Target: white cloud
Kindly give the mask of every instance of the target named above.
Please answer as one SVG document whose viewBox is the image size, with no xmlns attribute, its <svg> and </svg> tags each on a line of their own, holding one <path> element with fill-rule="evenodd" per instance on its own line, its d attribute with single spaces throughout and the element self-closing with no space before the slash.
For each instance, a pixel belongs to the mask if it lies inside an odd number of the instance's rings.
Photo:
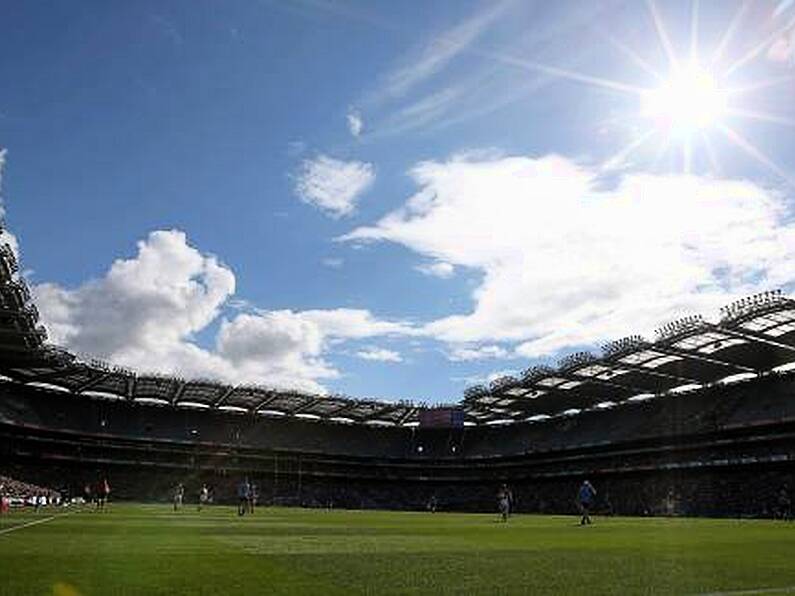
<svg viewBox="0 0 795 596">
<path fill-rule="evenodd" d="M 493 345 L 486 345 L 477 347 L 461 346 L 456 346 L 448 353 L 448 358 L 453 361 L 471 361 L 491 359 L 503 359 L 508 358 L 512 355 L 507 350 L 499 346 Z"/>
<path fill-rule="evenodd" d="M 404 62 L 385 76 L 379 87 L 369 98 L 369 102 L 375 103 L 403 96 L 415 87 L 443 70 L 450 62 L 467 49 L 501 16 L 512 2 L 502 1 L 491 5 L 485 10 L 480 10 L 453 27 L 434 36 L 429 42 L 410 52 Z"/>
<path fill-rule="evenodd" d="M 431 33 L 422 43 L 408 49 L 400 62 L 377 79 L 375 86 L 355 104 L 366 107 L 368 115 L 368 138 L 374 139 L 418 130 L 423 135 L 491 113 L 513 103 L 521 101 L 556 79 L 530 58 L 544 56 L 562 68 L 574 68 L 578 58 L 551 55 L 561 48 L 569 48 L 572 41 L 587 45 L 604 41 L 596 35 L 584 41 L 583 32 L 594 23 L 609 18 L 610 3 L 585 3 L 575 11 L 561 11 L 543 25 L 536 21 L 533 27 L 515 27 L 517 23 L 537 20 L 535 3 L 504 0 L 499 2 L 480 3 L 472 14 L 451 28 Z"/>
<path fill-rule="evenodd" d="M 468 17 L 451 28 L 433 33 L 421 43 L 408 50 L 400 62 L 377 79 L 374 87 L 356 103 L 368 108 L 369 117 L 375 121 L 369 127 L 368 135 L 374 138 L 398 134 L 417 129 L 426 130 L 447 119 L 448 113 L 454 110 L 458 114 L 464 113 L 463 105 L 470 101 L 482 109 L 484 102 L 493 103 L 494 83 L 489 80 L 495 70 L 490 66 L 482 68 L 483 57 L 478 54 L 477 65 L 468 64 L 468 75 L 462 80 L 456 75 L 439 85 L 439 79 L 447 78 L 456 58 L 472 50 L 472 45 L 503 17 L 511 6 L 517 4 L 514 0 L 502 0 L 478 8 Z M 511 76 L 511 89 L 515 88 L 515 76 Z M 486 96 L 479 96 L 485 89 L 489 89 Z"/>
<path fill-rule="evenodd" d="M 361 309 L 353 309 L 340 308 L 336 309 L 300 311 L 300 316 L 316 324 L 322 329 L 324 334 L 334 338 L 349 339 L 359 339 L 378 336 L 390 336 L 415 335 L 420 333 L 412 324 L 407 322 L 382 320 L 375 317 L 369 311 Z"/>
<path fill-rule="evenodd" d="M 773 13 L 773 17 L 777 17 L 787 12 L 787 11 L 795 6 L 794 0 L 780 0 L 777 5 Z"/>
<path fill-rule="evenodd" d="M 360 112 L 352 107 L 346 115 L 346 119 L 349 132 L 353 137 L 358 138 L 363 131 L 364 125 L 363 119 Z"/>
<path fill-rule="evenodd" d="M 357 357 L 367 360 L 373 361 L 397 363 L 402 362 L 402 358 L 399 352 L 391 350 L 375 347 L 369 347 L 357 352 Z"/>
<path fill-rule="evenodd" d="M 137 257 L 127 260 L 116 260 L 104 278 L 89 282 L 75 290 L 67 290 L 47 283 L 37 287 L 37 297 L 42 303 L 43 314 L 51 318 L 50 323 L 55 336 L 79 351 L 95 350 L 101 354 L 116 354 L 135 346 L 158 348 L 172 344 L 204 328 L 218 315 L 220 306 L 234 292 L 235 278 L 231 271 L 211 256 L 202 255 L 188 244 L 184 233 L 176 230 L 152 232 L 145 241 L 139 242 Z"/>
<path fill-rule="evenodd" d="M 418 265 L 414 269 L 426 275 L 446 279 L 452 277 L 455 272 L 454 266 L 446 262 L 439 261 L 435 262 Z"/>
<path fill-rule="evenodd" d="M 480 5 L 469 18 L 448 30 L 433 34 L 422 44 L 408 50 L 399 64 L 376 81 L 376 87 L 356 103 L 368 109 L 368 138 L 372 139 L 418 131 L 423 135 L 473 119 L 479 118 L 517 102 L 523 101 L 555 79 L 531 60 L 531 56 L 548 56 L 557 48 L 570 46 L 573 38 L 583 43 L 583 29 L 608 17 L 610 3 L 586 3 L 576 11 L 563 11 L 545 25 L 516 29 L 515 23 L 536 19 L 534 3 L 507 0 Z M 562 67 L 567 63 L 574 68 L 571 57 L 560 56 L 552 60 Z M 601 43 L 602 39 L 590 35 L 590 43 Z"/>
<path fill-rule="evenodd" d="M 6 163 L 7 153 L 7 149 L 3 148 L 0 148 L 0 193 L 2 190 L 2 182 L 4 170 Z"/>
<path fill-rule="evenodd" d="M 470 375 L 451 377 L 451 381 L 465 384 L 470 386 L 475 385 L 487 385 L 495 380 L 505 376 L 515 376 L 518 371 L 507 369 L 494 371 L 485 375 Z"/>
<path fill-rule="evenodd" d="M 292 157 L 296 157 L 302 154 L 306 151 L 307 147 L 305 142 L 298 140 L 290 141 L 287 146 L 287 152 L 288 156 Z"/>
<path fill-rule="evenodd" d="M 251 377 L 266 383 L 316 389 L 312 383 L 319 379 L 336 378 L 339 374 L 322 359 L 325 337 L 321 329 L 315 324 L 290 311 L 273 311 L 256 314 L 241 314 L 230 320 L 223 319 L 216 341 L 217 354 L 233 365 L 237 382 L 242 378 Z"/>
<path fill-rule="evenodd" d="M 453 315 L 429 323 L 424 331 L 437 338 L 452 343 L 494 341 L 520 341 L 519 354 L 533 358 L 566 347 L 612 339 L 636 332 L 650 332 L 656 325 L 685 314 L 714 312 L 717 307 L 741 295 L 795 282 L 795 228 L 785 199 L 776 192 L 743 180 L 717 180 L 688 176 L 626 175 L 608 189 L 595 170 L 559 156 L 542 157 L 454 158 L 447 162 L 424 162 L 410 172 L 421 189 L 400 208 L 369 227 L 358 228 L 342 239 L 352 241 L 388 241 L 402 244 L 428 258 L 483 271 L 483 280 L 473 293 L 475 305 L 471 312 Z"/>
<path fill-rule="evenodd" d="M 4 170 L 7 159 L 7 149 L 3 148 L 0 148 L 0 220 L 5 216 L 5 211 L 4 202 L 2 196 L 2 187 Z M 16 237 L 11 233 L 4 229 L 0 229 L 0 244 L 8 244 L 15 254 L 19 254 L 18 242 Z"/>
<path fill-rule="evenodd" d="M 779 37 L 770 47 L 766 56 L 769 61 L 795 65 L 795 29 Z"/>
<path fill-rule="evenodd" d="M 437 124 L 459 101 L 467 92 L 474 93 L 467 84 L 459 84 L 453 86 L 445 87 L 413 101 L 390 114 L 378 125 L 377 135 L 385 135 L 398 134 L 419 128 L 426 129 Z"/>
<path fill-rule="evenodd" d="M 372 164 L 356 161 L 344 161 L 323 155 L 304 161 L 296 181 L 295 191 L 301 200 L 317 207 L 333 217 L 339 217 L 351 214 L 361 196 L 372 184 L 375 178 L 375 170 Z"/>
<path fill-rule="evenodd" d="M 328 267 L 333 268 L 341 268 L 344 264 L 344 259 L 336 257 L 328 257 L 323 259 L 322 260 L 322 264 Z"/>
<path fill-rule="evenodd" d="M 18 241 L 15 235 L 8 231 L 4 229 L 0 233 L 0 244 L 8 244 L 15 255 L 19 256 L 19 248 Z M 23 276 L 31 272 L 29 271 L 23 272 Z"/>
<path fill-rule="evenodd" d="M 212 256 L 204 255 L 188 244 L 185 234 L 176 230 L 153 232 L 138 245 L 138 254 L 134 258 L 115 261 L 104 276 L 71 290 L 49 282 L 32 286 L 44 322 L 54 342 L 79 353 L 104 358 L 114 363 L 145 371 L 160 371 L 189 377 L 209 377 L 232 383 L 252 383 L 322 392 L 321 380 L 337 378 L 340 374 L 323 359 L 332 343 L 351 338 L 364 338 L 412 331 L 408 324 L 378 320 L 367 310 L 345 309 L 295 312 L 286 310 L 237 313 L 232 319 L 222 318 L 213 349 L 200 347 L 192 338 L 218 319 L 224 306 L 248 308 L 247 303 L 231 298 L 235 287 L 235 277 L 232 271 Z"/>
</svg>

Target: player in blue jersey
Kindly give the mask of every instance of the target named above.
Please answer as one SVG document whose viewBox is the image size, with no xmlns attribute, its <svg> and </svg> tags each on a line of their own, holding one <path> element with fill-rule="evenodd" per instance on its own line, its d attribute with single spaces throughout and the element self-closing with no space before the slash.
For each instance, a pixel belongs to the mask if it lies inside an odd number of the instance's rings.
<svg viewBox="0 0 795 596">
<path fill-rule="evenodd" d="M 251 487 L 248 478 L 244 478 L 238 486 L 238 497 L 239 501 L 238 508 L 238 515 L 241 516 L 248 512 L 251 493 Z"/>
<path fill-rule="evenodd" d="M 580 525 L 591 524 L 590 512 L 597 493 L 592 484 L 586 479 L 579 488 L 577 498 L 581 513 Z"/>
</svg>

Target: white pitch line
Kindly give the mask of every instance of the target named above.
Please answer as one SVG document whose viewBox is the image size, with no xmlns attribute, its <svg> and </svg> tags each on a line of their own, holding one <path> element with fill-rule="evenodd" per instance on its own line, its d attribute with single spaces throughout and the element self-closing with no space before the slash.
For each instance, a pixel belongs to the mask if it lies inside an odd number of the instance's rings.
<svg viewBox="0 0 795 596">
<path fill-rule="evenodd" d="M 73 512 L 66 512 L 64 513 L 58 514 L 45 518 L 35 520 L 14 526 L 13 527 L 0 530 L 0 535 L 2 535 L 21 529 L 50 521 L 55 519 L 61 517 L 68 515 Z"/>
<path fill-rule="evenodd" d="M 698 596 L 750 596 L 770 594 L 778 594 L 791 593 L 795 592 L 795 586 L 783 586 L 785 587 L 750 589 L 734 591 L 723 591 L 703 593 Z"/>
</svg>

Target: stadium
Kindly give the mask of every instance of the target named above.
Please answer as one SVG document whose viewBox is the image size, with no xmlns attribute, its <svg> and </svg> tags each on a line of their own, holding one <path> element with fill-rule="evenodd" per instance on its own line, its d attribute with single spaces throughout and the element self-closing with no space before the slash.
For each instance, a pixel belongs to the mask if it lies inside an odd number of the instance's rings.
<svg viewBox="0 0 795 596">
<path fill-rule="evenodd" d="M 0 428 L 3 476 L 54 492 L 63 500 L 80 497 L 101 479 L 111 479 L 113 502 L 170 502 L 176 484 L 194 496 L 203 485 L 211 487 L 214 504 L 235 505 L 239 480 L 246 477 L 257 488 L 258 505 L 324 510 L 389 510 L 485 513 L 495 511 L 495 495 L 502 485 L 510 487 L 512 513 L 578 516 L 574 493 L 586 478 L 600 488 L 593 512 L 606 516 L 792 519 L 790 487 L 795 486 L 795 406 L 792 398 L 795 379 L 795 301 L 777 292 L 765 292 L 728 305 L 716 324 L 694 316 L 662 326 L 653 342 L 634 335 L 605 345 L 602 354 L 574 353 L 556 367 L 531 367 L 519 377 L 500 377 L 488 386 L 469 387 L 459 404 L 433 407 L 332 397 L 143 374 L 94 361 L 86 362 L 49 343 L 10 245 L 0 251 L 2 310 L 2 390 Z"/>
<path fill-rule="evenodd" d="M 531 497 L 517 502 L 517 512 L 572 513 L 574 487 L 592 477 L 605 493 L 603 506 L 618 515 L 696 515 L 743 517 L 790 516 L 780 509 L 779 496 L 793 484 L 795 413 L 792 401 L 795 355 L 795 301 L 775 291 L 753 296 L 727 306 L 718 324 L 693 316 L 660 327 L 655 342 L 634 335 L 605 345 L 602 354 L 574 353 L 554 367 L 530 367 L 520 378 L 500 377 L 487 386 L 469 387 L 459 405 L 435 408 L 332 397 L 140 374 L 97 362 L 85 362 L 66 351 L 50 345 L 9 244 L 0 253 L 2 301 L 3 458 L 20 466 L 8 476 L 38 475 L 38 484 L 63 486 L 73 496 L 98 473 L 116 478 L 114 493 L 118 499 L 150 501 L 167 498 L 177 477 L 193 495 L 203 483 L 216 487 L 218 502 L 234 502 L 236 481 L 243 475 L 257 482 L 263 502 L 299 506 L 422 510 L 432 497 L 449 511 L 493 511 L 495 486 L 505 482 Z"/>
<path fill-rule="evenodd" d="M 0 93 L 0 596 L 140 594 L 658 594 L 716 596 L 795 593 L 795 136 L 795 0 L 533 2 L 465 0 L 405 3 L 340 0 L 41 3 L 33 0 L 0 10 Z"/>
</svg>

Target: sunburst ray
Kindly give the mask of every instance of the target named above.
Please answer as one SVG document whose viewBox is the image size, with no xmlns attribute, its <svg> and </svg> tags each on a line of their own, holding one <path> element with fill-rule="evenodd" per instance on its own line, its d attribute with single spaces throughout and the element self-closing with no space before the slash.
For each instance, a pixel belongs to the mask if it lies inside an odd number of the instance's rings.
<svg viewBox="0 0 795 596">
<path fill-rule="evenodd" d="M 727 115 L 748 119 L 778 124 L 791 127 L 795 127 L 795 119 L 791 119 L 784 116 L 779 115 L 736 108 L 731 108 L 727 110 Z"/>
<path fill-rule="evenodd" d="M 647 0 L 646 4 L 649 10 L 660 42 L 668 59 L 672 69 L 678 69 L 679 62 L 663 22 L 656 5 L 655 0 Z"/>
<path fill-rule="evenodd" d="M 734 87 L 726 90 L 727 95 L 732 96 L 742 95 L 778 86 L 779 85 L 787 83 L 795 83 L 795 75 L 791 74 L 780 76 L 753 82 L 747 85 Z"/>
<path fill-rule="evenodd" d="M 718 64 L 722 58 L 725 51 L 730 41 L 745 15 L 751 3 L 751 0 L 743 0 L 743 2 L 735 13 L 726 30 L 713 53 L 711 60 L 713 66 Z"/>
<path fill-rule="evenodd" d="M 655 135 L 657 131 L 653 129 L 649 129 L 638 137 L 634 139 L 624 147 L 604 162 L 600 168 L 600 172 L 606 172 L 620 167 L 633 152 Z"/>
<path fill-rule="evenodd" d="M 721 124 L 716 127 L 720 131 L 732 142 L 738 147 L 761 164 L 779 176 L 789 184 L 795 187 L 795 180 L 782 168 L 738 132 L 734 129 L 725 124 Z"/>
<path fill-rule="evenodd" d="M 607 32 L 597 29 L 596 33 L 603 39 L 620 51 L 645 72 L 654 78 L 659 81 L 663 81 L 663 77 L 661 73 L 655 69 L 634 50 Z"/>
<path fill-rule="evenodd" d="M 716 175 L 720 176 L 722 172 L 722 169 L 715 150 L 711 141 L 707 133 L 703 129 L 700 133 L 700 137 L 704 146 L 707 156 L 713 171 Z"/>
<path fill-rule="evenodd" d="M 727 77 L 757 57 L 762 52 L 770 46 L 770 44 L 794 27 L 795 27 L 795 18 L 792 18 L 785 24 L 777 29 L 762 41 L 753 47 L 745 54 L 725 69 L 724 74 Z"/>
<path fill-rule="evenodd" d="M 654 171 L 656 170 L 658 165 L 663 158 L 668 152 L 671 146 L 672 137 L 669 133 L 665 135 L 661 135 L 661 140 L 656 152 L 654 158 L 651 163 L 651 170 Z"/>
<path fill-rule="evenodd" d="M 694 64 L 697 63 L 699 58 L 698 53 L 698 42 L 699 34 L 698 36 L 699 24 L 699 0 L 693 0 L 691 6 L 690 41 L 690 62 Z"/>
<path fill-rule="evenodd" d="M 527 70 L 551 75 L 560 78 L 634 95 L 641 95 L 649 91 L 643 87 L 610 79 L 590 75 L 524 59 L 502 53 L 485 50 L 476 50 L 477 54 L 500 62 Z"/>
<path fill-rule="evenodd" d="M 689 133 L 685 138 L 682 143 L 683 173 L 687 175 L 691 174 L 692 168 L 692 162 L 693 158 L 692 151 L 692 137 Z"/>
</svg>

